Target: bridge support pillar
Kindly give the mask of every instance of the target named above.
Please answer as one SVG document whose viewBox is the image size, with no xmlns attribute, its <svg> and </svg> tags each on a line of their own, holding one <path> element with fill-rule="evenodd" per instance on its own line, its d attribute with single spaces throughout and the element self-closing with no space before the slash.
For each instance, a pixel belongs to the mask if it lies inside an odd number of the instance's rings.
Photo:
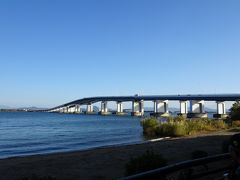
<svg viewBox="0 0 240 180">
<path fill-rule="evenodd" d="M 70 106 L 68 110 L 68 113 L 75 113 L 75 106 Z"/>
<path fill-rule="evenodd" d="M 123 112 L 123 103 L 121 102 L 117 102 L 117 108 L 116 115 L 124 115 L 127 114 Z"/>
<path fill-rule="evenodd" d="M 227 117 L 226 110 L 226 106 L 224 102 L 222 101 L 218 101 L 216 102 L 217 104 L 217 113 L 212 116 L 215 118 L 226 118 Z"/>
<path fill-rule="evenodd" d="M 131 115 L 134 116 L 143 116 L 144 114 L 144 101 L 143 100 L 141 101 L 133 101 L 132 104 L 132 111 Z"/>
<path fill-rule="evenodd" d="M 69 107 L 64 107 L 63 110 L 64 108 L 63 113 L 68 113 L 69 109 Z"/>
<path fill-rule="evenodd" d="M 56 109 L 54 109 L 47 112 L 54 113 L 60 112 L 58 108 Z"/>
<path fill-rule="evenodd" d="M 62 108 L 64 107 L 60 108 L 60 113 L 64 113 L 64 108 Z"/>
<path fill-rule="evenodd" d="M 180 101 L 180 113 L 178 115 L 180 116 L 187 117 L 188 111 L 188 102 L 186 101 Z"/>
<path fill-rule="evenodd" d="M 167 117 L 169 116 L 168 107 L 168 100 L 158 100 L 154 101 L 154 112 L 150 114 L 151 116 L 162 117 Z"/>
<path fill-rule="evenodd" d="M 81 112 L 81 110 L 80 105 L 75 105 L 75 113 L 80 114 Z"/>
<path fill-rule="evenodd" d="M 204 102 L 202 99 L 201 101 L 195 100 L 191 100 L 190 103 L 190 110 L 191 112 L 187 114 L 187 117 L 190 118 L 207 118 L 208 116 L 206 112 L 205 114 L 204 106 Z"/>
<path fill-rule="evenodd" d="M 91 104 L 89 104 L 87 105 L 86 114 L 93 114 L 94 113 L 93 110 L 93 105 Z"/>
<path fill-rule="evenodd" d="M 104 115 L 108 115 L 111 113 L 109 112 L 108 111 L 107 103 L 109 103 L 107 101 L 103 101 L 102 103 L 101 101 L 101 112 L 100 110 L 99 114 Z"/>
</svg>

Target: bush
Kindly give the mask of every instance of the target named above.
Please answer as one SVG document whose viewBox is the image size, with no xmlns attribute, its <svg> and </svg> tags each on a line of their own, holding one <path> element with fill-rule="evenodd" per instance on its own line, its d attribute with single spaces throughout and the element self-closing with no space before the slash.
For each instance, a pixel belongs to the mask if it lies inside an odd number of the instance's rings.
<svg viewBox="0 0 240 180">
<path fill-rule="evenodd" d="M 203 131 L 207 131 L 212 130 L 210 126 L 209 128 L 209 124 L 207 120 L 205 119 L 192 119 L 194 120 L 189 120 L 186 124 L 187 134 L 191 135 L 192 134 Z"/>
<path fill-rule="evenodd" d="M 186 129 L 184 123 L 161 123 L 157 129 L 156 127 L 156 135 L 163 137 L 164 136 L 171 136 L 173 137 L 184 136 L 188 133 L 186 133 Z"/>
<path fill-rule="evenodd" d="M 166 166 L 167 164 L 167 160 L 160 155 L 161 154 L 156 154 L 152 151 L 146 151 L 145 153 L 140 156 L 136 158 L 132 158 L 126 165 L 126 176 L 128 176 L 136 174 L 147 171 L 155 169 Z"/>
<path fill-rule="evenodd" d="M 187 119 L 182 116 L 175 116 L 177 117 L 173 118 L 173 121 L 176 122 L 185 122 L 186 120 Z"/>
<path fill-rule="evenodd" d="M 211 126 L 216 129 L 224 129 L 228 128 L 227 122 L 226 124 L 224 120 L 211 120 Z"/>
<path fill-rule="evenodd" d="M 240 120 L 234 120 L 236 121 L 232 121 L 232 126 L 233 128 L 240 127 Z"/>
<path fill-rule="evenodd" d="M 145 135 L 148 137 L 155 137 L 156 135 L 156 129 L 159 125 L 159 121 L 155 118 L 150 118 L 143 120 L 141 126 L 142 124 L 144 136 Z"/>
<path fill-rule="evenodd" d="M 177 137 L 182 136 L 188 135 L 187 134 L 185 123 L 183 124 L 176 124 L 174 127 L 173 132 L 173 136 Z"/>
<path fill-rule="evenodd" d="M 156 128 L 156 135 L 160 136 L 161 137 L 166 136 L 170 136 L 171 135 L 173 131 L 173 127 L 172 124 L 166 123 L 161 123 L 163 124 L 159 125 L 160 126 Z"/>
<path fill-rule="evenodd" d="M 192 134 L 205 131 L 214 131 L 222 129 L 226 129 L 228 127 L 226 123 L 222 120 L 218 120 L 202 119 L 193 119 L 195 120 L 190 120 L 187 124 L 187 130 L 188 134 Z"/>
<path fill-rule="evenodd" d="M 145 120 L 142 122 L 143 130 L 144 135 L 149 138 L 156 137 L 164 137 L 168 136 L 172 137 L 176 137 L 195 134 L 195 133 L 213 131 L 225 129 L 229 128 L 229 127 L 228 123 L 223 120 L 202 119 L 187 119 L 179 116 L 177 117 L 169 117 L 166 122 L 161 122 L 155 118 L 149 118 Z M 236 120 L 235 125 L 236 126 L 240 127 L 240 120 L 238 123 Z"/>
</svg>

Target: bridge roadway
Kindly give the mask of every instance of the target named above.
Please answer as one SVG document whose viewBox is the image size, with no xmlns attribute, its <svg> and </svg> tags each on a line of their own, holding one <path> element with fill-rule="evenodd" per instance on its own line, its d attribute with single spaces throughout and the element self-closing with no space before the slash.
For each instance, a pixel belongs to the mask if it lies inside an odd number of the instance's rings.
<svg viewBox="0 0 240 180">
<path fill-rule="evenodd" d="M 129 102 L 129 101 L 133 103 L 132 110 L 132 115 L 141 116 L 144 114 L 144 101 L 150 101 L 154 102 L 154 111 L 151 115 L 162 116 L 169 116 L 168 109 L 168 101 L 180 101 L 180 111 L 179 115 L 185 115 L 189 117 L 206 117 L 206 114 L 204 110 L 204 101 L 216 101 L 217 107 L 216 117 L 225 117 L 226 115 L 225 101 L 235 101 L 240 100 L 240 94 L 203 94 L 193 95 L 187 94 L 189 95 L 159 95 L 141 96 L 137 95 L 133 96 L 111 96 L 93 97 L 85 98 L 74 101 L 52 108 L 47 111 L 50 112 L 75 113 L 80 113 L 80 105 L 87 105 L 86 114 L 91 114 L 93 111 L 92 104 L 98 102 L 102 102 L 100 114 L 105 115 L 109 114 L 107 107 L 107 102 L 112 101 L 117 102 L 117 112 L 116 114 L 120 115 L 124 114 L 122 102 Z M 188 112 L 188 102 L 190 102 L 190 112 Z"/>
</svg>

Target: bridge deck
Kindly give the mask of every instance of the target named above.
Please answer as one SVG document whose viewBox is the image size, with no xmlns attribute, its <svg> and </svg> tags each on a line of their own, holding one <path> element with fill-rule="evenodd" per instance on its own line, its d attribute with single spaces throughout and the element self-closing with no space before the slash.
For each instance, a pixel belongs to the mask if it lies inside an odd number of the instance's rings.
<svg viewBox="0 0 240 180">
<path fill-rule="evenodd" d="M 240 94 L 210 94 L 200 95 L 202 94 L 196 95 L 192 95 L 188 94 L 190 95 L 158 95 L 138 96 L 109 96 L 95 97 L 85 98 L 70 102 L 59 106 L 52 109 L 54 109 L 72 105 L 83 105 L 91 103 L 93 103 L 101 101 L 117 101 L 122 102 L 135 101 L 139 101 L 143 100 L 145 101 L 164 100 L 182 101 L 195 100 L 215 101 L 235 101 L 240 100 Z"/>
</svg>

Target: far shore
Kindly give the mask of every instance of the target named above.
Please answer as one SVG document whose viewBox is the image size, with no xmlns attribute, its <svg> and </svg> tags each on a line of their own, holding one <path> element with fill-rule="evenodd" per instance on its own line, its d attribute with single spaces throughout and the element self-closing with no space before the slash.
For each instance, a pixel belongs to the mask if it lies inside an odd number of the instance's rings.
<svg viewBox="0 0 240 180">
<path fill-rule="evenodd" d="M 65 179 L 77 179 L 75 180 L 84 179 L 116 179 L 124 177 L 126 163 L 132 158 L 140 155 L 148 150 L 152 150 L 156 153 L 162 154 L 169 162 L 170 164 L 190 159 L 191 152 L 198 150 L 202 150 L 207 152 L 211 155 L 222 154 L 222 145 L 223 141 L 229 138 L 234 132 L 223 131 L 213 133 L 189 137 L 165 139 L 157 139 L 143 143 L 138 144 L 107 147 L 81 151 L 43 155 L 36 155 L 24 157 L 19 157 L 3 159 L 0 160 L 0 179 L 3 180 L 20 180 L 25 177 L 31 178 L 34 174 L 39 177 L 50 176 L 60 180 Z"/>
</svg>

